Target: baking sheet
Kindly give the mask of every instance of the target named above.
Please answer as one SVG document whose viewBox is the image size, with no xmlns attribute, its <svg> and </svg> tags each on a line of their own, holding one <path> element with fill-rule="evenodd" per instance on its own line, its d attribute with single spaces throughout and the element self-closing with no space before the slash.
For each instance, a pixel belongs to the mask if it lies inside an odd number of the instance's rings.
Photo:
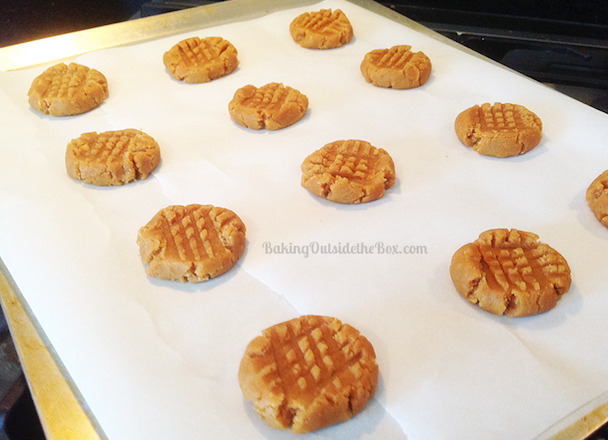
<svg viewBox="0 0 608 440">
<path fill-rule="evenodd" d="M 359 329 L 375 346 L 380 367 L 379 389 L 367 409 L 353 420 L 303 437 L 307 438 L 532 439 L 608 390 L 606 241 L 608 233 L 588 209 L 583 196 L 590 182 L 608 167 L 608 152 L 601 144 L 608 134 L 607 116 L 539 84 L 351 2 L 330 0 L 234 22 L 78 56 L 73 60 L 102 71 L 109 81 L 110 99 L 90 113 L 64 119 L 41 116 L 27 106 L 26 92 L 44 66 L 1 74 L 0 177 L 0 255 L 27 303 L 107 439 L 290 438 L 292 434 L 268 428 L 242 398 L 236 375 L 245 346 L 267 326 L 307 313 L 335 316 Z M 532 231 L 566 257 L 573 272 L 573 287 L 552 312 L 522 320 L 491 316 L 457 295 L 447 271 L 453 252 L 485 230 L 499 226 Z M 234 210 L 247 225 L 247 251 L 234 269 L 220 278 L 191 286 L 146 277 L 135 241 L 138 229 L 167 204 L 210 203 Z M 396 163 L 397 183 L 381 200 L 361 206 L 339 206 L 318 198 L 300 186 L 300 164 L 307 155 L 332 140 L 363 139 L 388 151 Z M 67 143 L 84 132 L 131 128 L 143 129 L 161 144 L 162 166 L 146 181 L 115 188 L 98 188 L 70 180 L 65 171 L 64 156 Z M 523 104 L 543 119 L 543 142 L 521 158 L 495 159 L 479 155 L 460 144 L 453 131 L 454 116 L 470 105 L 497 101 Z M 278 132 L 250 131 L 233 123 L 226 108 L 235 90 L 246 84 L 260 85 L 276 81 L 298 89 L 309 97 L 310 111 L 299 123 Z M 162 54 L 180 40 L 193 35 L 226 37 L 239 51 L 240 68 L 228 76 L 206 84 L 183 84 L 171 78 L 162 64 Z M 365 52 L 404 43 L 425 52 L 433 62 L 432 78 L 422 88 L 400 91 L 373 87 L 364 80 L 358 68 Z M 353 25 L 356 38 L 346 46 L 328 52 L 302 49 L 289 37 L 288 24 L 300 13 L 323 8 L 343 9 Z"/>
</svg>

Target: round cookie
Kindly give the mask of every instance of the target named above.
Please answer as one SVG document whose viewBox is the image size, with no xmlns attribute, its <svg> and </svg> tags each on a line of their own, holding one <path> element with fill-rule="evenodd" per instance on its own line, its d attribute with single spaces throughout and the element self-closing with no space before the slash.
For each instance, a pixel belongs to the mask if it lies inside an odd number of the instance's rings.
<svg viewBox="0 0 608 440">
<path fill-rule="evenodd" d="M 234 71 L 238 65 L 237 50 L 231 43 L 220 37 L 209 37 L 201 39 L 197 36 L 180 41 L 163 55 L 163 62 L 173 77 L 179 80 L 189 83 L 205 83 L 224 76 Z"/>
<path fill-rule="evenodd" d="M 472 303 L 493 314 L 517 317 L 533 315 L 545 312 L 555 307 L 558 300 L 569 290 L 571 283 L 570 269 L 564 257 L 546 244 L 539 242 L 537 234 L 511 229 L 495 229 L 482 232 L 477 240 L 461 247 L 453 256 L 450 267 L 450 274 L 457 291 Z"/>
<path fill-rule="evenodd" d="M 137 239 L 142 260 L 147 266 L 146 271 L 148 275 L 163 279 L 194 283 L 205 281 L 223 274 L 232 268 L 242 255 L 246 244 L 246 227 L 238 216 L 228 209 L 206 205 L 193 204 L 188 206 L 172 205 L 160 210 L 148 223 L 140 229 Z"/>
<path fill-rule="evenodd" d="M 586 192 L 586 199 L 590 208 L 597 218 L 604 226 L 608 227 L 608 170 L 606 170 L 593 181 Z"/>
<path fill-rule="evenodd" d="M 399 89 L 406 89 L 418 87 L 426 83 L 430 76 L 431 72 L 431 60 L 422 52 L 412 52 L 409 45 L 394 46 L 389 49 L 380 49 L 374 50 L 366 54 L 360 66 L 361 71 L 367 82 L 371 83 L 375 86 L 379 87 Z"/>
<path fill-rule="evenodd" d="M 331 317 L 308 315 L 272 326 L 250 342 L 241 361 L 238 375 L 240 386 L 246 400 L 251 401 L 260 417 L 270 426 L 280 429 L 290 429 L 295 433 L 306 433 L 321 429 L 347 420 L 361 412 L 375 393 L 378 380 L 378 368 L 372 344 L 354 328 Z"/>
<path fill-rule="evenodd" d="M 235 122 L 245 127 L 258 130 L 260 129 L 279 130 L 291 125 L 300 120 L 305 114 L 308 108 L 308 98 L 297 90 L 279 83 L 270 83 L 259 88 L 252 85 L 247 85 L 237 90 L 229 105 L 229 113 Z"/>
<path fill-rule="evenodd" d="M 538 116 L 521 105 L 497 103 L 493 104 L 485 103 L 480 106 L 476 105 L 460 113 L 455 120 L 455 126 L 456 134 L 463 143 L 481 154 L 501 158 L 514 156 L 526 153 L 538 145 L 542 137 L 542 122 Z"/>
<path fill-rule="evenodd" d="M 340 47 L 350 42 L 353 37 L 353 28 L 345 14 L 340 10 L 323 9 L 319 11 L 302 14 L 294 19 L 290 25 L 290 32 L 293 39 L 301 46 L 305 48 L 316 49 L 328 49 Z"/>
<path fill-rule="evenodd" d="M 70 142 L 67 147 L 65 160 L 68 174 L 73 178 L 87 183 L 101 186 L 120 185 L 134 181 L 146 179 L 160 162 L 161 158 L 160 148 L 157 142 L 147 134 L 135 129 L 127 129 L 116 131 L 110 131 L 99 134 L 95 132 L 85 133 Z"/>
<path fill-rule="evenodd" d="M 314 194 L 333 202 L 349 204 L 369 202 L 383 197 L 385 190 L 391 188 L 395 182 L 395 170 L 392 158 L 385 150 L 376 148 L 368 142 L 360 140 L 340 140 L 327 144 L 307 157 L 301 165 L 302 173 L 301 184 Z"/>
<path fill-rule="evenodd" d="M 60 63 L 49 68 L 33 80 L 32 84 L 28 92 L 28 102 L 35 109 L 41 113 L 53 116 L 67 116 L 85 113 L 99 106 L 108 97 L 108 84 L 104 75 L 98 71 L 75 63 L 66 64 Z"/>
</svg>

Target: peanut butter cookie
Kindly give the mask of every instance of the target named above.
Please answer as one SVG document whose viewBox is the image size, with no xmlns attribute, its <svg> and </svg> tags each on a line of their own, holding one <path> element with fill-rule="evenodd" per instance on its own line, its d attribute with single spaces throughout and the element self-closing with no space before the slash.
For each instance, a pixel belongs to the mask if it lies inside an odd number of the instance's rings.
<svg viewBox="0 0 608 440">
<path fill-rule="evenodd" d="M 586 195 L 586 199 L 590 208 L 597 218 L 604 226 L 608 227 L 608 170 L 606 170 L 594 180 L 587 190 Z"/>
<path fill-rule="evenodd" d="M 539 242 L 536 234 L 510 229 L 494 229 L 483 232 L 476 241 L 465 245 L 454 253 L 450 267 L 450 274 L 455 286 L 460 293 L 472 303 L 493 314 L 520 317 L 543 313 L 555 307 L 559 299 L 569 290 L 571 283 L 570 269 L 564 257 L 548 245 Z"/>
<path fill-rule="evenodd" d="M 302 186 L 308 189 L 314 194 L 334 202 L 348 204 L 369 202 L 383 197 L 385 190 L 393 186 L 396 178 L 393 160 L 385 150 L 376 148 L 368 142 L 360 140 L 339 140 L 326 145 L 306 158 L 301 167 L 303 173 L 301 181 Z"/>
<path fill-rule="evenodd" d="M 345 14 L 340 10 L 323 9 L 319 11 L 302 14 L 294 19 L 290 25 L 290 32 L 294 40 L 301 46 L 305 48 L 318 49 L 328 49 L 340 47 L 350 42 L 354 35 L 352 26 Z"/>
<path fill-rule="evenodd" d="M 399 89 L 406 89 L 418 87 L 426 83 L 430 76 L 431 72 L 431 60 L 422 52 L 412 52 L 409 45 L 394 46 L 389 49 L 379 49 L 371 51 L 365 55 L 360 67 L 361 71 L 367 82 L 379 87 Z"/>
<path fill-rule="evenodd" d="M 157 167 L 161 159 L 160 148 L 157 142 L 150 136 L 136 129 L 128 129 L 116 131 L 110 131 L 99 134 L 95 132 L 85 133 L 70 142 L 67 147 L 65 160 L 68 174 L 75 179 L 82 180 L 86 183 L 102 186 L 126 184 L 133 181 L 145 179 Z"/>
<path fill-rule="evenodd" d="M 252 85 L 245 86 L 237 90 L 229 105 L 229 113 L 235 122 L 245 127 L 258 130 L 260 129 L 279 130 L 291 125 L 300 120 L 305 114 L 308 108 L 308 98 L 297 90 L 279 83 L 271 83 L 258 88 Z"/>
<path fill-rule="evenodd" d="M 41 113 L 53 116 L 67 116 L 85 113 L 99 106 L 108 97 L 108 84 L 104 75 L 98 71 L 75 63 L 66 64 L 60 63 L 49 68 L 35 78 L 28 92 L 28 102 L 35 109 Z"/>
<path fill-rule="evenodd" d="M 263 331 L 261 335 L 252 340 L 247 347 L 239 368 L 239 384 L 246 400 L 251 401 L 259 415 L 268 425 L 280 429 L 290 429 L 295 433 L 305 433 L 318 430 L 348 420 L 362 411 L 375 393 L 378 380 L 378 366 L 372 344 L 354 328 L 330 317 L 308 315 L 275 325 Z"/>
<path fill-rule="evenodd" d="M 497 103 L 493 104 L 485 103 L 480 106 L 476 105 L 464 111 L 457 116 L 455 123 L 455 128 L 457 135 L 462 142 L 481 154 L 501 158 L 514 156 L 526 153 L 538 145 L 542 137 L 542 122 L 538 116 L 521 105 Z"/>
<path fill-rule="evenodd" d="M 231 43 L 220 37 L 209 37 L 201 39 L 197 36 L 180 41 L 163 55 L 163 62 L 173 77 L 179 80 L 190 83 L 205 83 L 224 76 L 234 71 L 238 65 L 237 50 Z"/>
<path fill-rule="evenodd" d="M 146 271 L 148 275 L 163 279 L 194 283 L 205 281 L 223 274 L 232 268 L 242 255 L 246 242 L 246 228 L 240 218 L 230 210 L 209 205 L 192 204 L 187 206 L 172 205 L 160 210 L 151 221 L 140 229 L 137 240 L 143 262 L 148 265 Z"/>
</svg>

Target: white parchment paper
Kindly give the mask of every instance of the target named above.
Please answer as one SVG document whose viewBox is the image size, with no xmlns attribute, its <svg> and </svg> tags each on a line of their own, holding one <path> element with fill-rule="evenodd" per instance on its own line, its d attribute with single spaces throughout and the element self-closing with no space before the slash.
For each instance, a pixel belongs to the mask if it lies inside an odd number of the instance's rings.
<svg viewBox="0 0 608 440">
<path fill-rule="evenodd" d="M 608 251 L 608 230 L 597 221 L 584 201 L 589 183 L 608 167 L 608 116 L 528 79 L 347 1 L 327 0 L 316 5 L 285 10 L 243 21 L 78 56 L 74 61 L 102 71 L 109 81 L 110 97 L 99 108 L 79 116 L 60 118 L 44 116 L 29 108 L 26 94 L 32 81 L 46 66 L 0 74 L 0 255 L 28 305 L 108 439 L 285 439 L 294 435 L 267 427 L 242 397 L 237 380 L 238 366 L 246 345 L 266 327 L 302 314 L 332 315 L 360 330 L 375 346 L 381 379 L 373 402 L 355 419 L 301 438 L 364 439 L 532 439 L 569 414 L 608 390 Z M 516 319 L 493 316 L 468 303 L 453 287 L 448 270 L 452 253 L 487 229 L 503 227 L 531 231 L 564 255 L 572 269 L 573 285 L 554 310 L 534 317 Z M 211 203 L 234 210 L 247 225 L 247 250 L 234 269 L 220 278 L 192 286 L 147 277 L 135 242 L 138 230 L 167 204 Z M 337 139 L 362 139 L 388 151 L 396 163 L 397 183 L 380 201 L 356 206 L 336 205 L 314 196 L 300 185 L 300 164 L 309 153 Z M 67 142 L 85 132 L 114 130 L 137 127 L 154 137 L 162 147 L 162 165 L 145 181 L 114 188 L 99 188 L 72 180 L 66 173 L 64 159 Z M 543 140 L 537 148 L 519 158 L 497 159 L 481 156 L 459 142 L 452 126 L 458 112 L 483 102 L 510 102 L 526 106 L 543 120 Z M 277 81 L 306 93 L 311 106 L 302 121 L 277 132 L 248 130 L 233 123 L 227 106 L 235 91 L 248 83 L 258 86 Z M 162 54 L 181 39 L 191 36 L 222 36 L 238 48 L 240 65 L 231 75 L 205 84 L 184 84 L 172 78 L 162 64 Z M 434 70 L 428 84 L 413 90 L 381 89 L 366 83 L 358 68 L 367 51 L 406 43 L 430 57 Z M 290 37 L 289 24 L 298 14 L 323 8 L 343 9 L 355 29 L 355 39 L 343 48 L 324 51 L 302 49 Z"/>
</svg>

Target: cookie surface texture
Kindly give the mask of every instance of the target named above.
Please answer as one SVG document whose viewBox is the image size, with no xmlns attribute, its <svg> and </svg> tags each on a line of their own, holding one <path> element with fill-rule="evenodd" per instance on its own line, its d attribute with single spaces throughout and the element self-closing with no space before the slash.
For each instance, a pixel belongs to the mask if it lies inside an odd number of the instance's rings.
<svg viewBox="0 0 608 440">
<path fill-rule="evenodd" d="M 590 208 L 597 218 L 604 226 L 608 227 L 608 169 L 595 179 L 586 191 L 586 199 Z"/>
<path fill-rule="evenodd" d="M 160 210 L 149 222 L 139 230 L 137 241 L 143 262 L 148 265 L 146 269 L 147 274 L 161 279 L 195 283 L 208 280 L 223 274 L 232 268 L 242 255 L 246 242 L 246 228 L 241 219 L 231 210 L 210 205 L 191 204 L 186 206 L 173 205 Z"/>
<path fill-rule="evenodd" d="M 53 116 L 66 116 L 75 115 L 87 112 L 99 106 L 108 96 L 108 84 L 104 75 L 98 71 L 75 63 L 66 64 L 61 63 L 47 69 L 40 75 L 34 79 L 28 93 L 28 102 L 35 109 L 41 113 Z"/>
<path fill-rule="evenodd" d="M 159 145 L 152 137 L 141 131 L 134 129 L 111 131 L 100 133 L 92 132 L 83 134 L 69 143 L 66 150 L 66 166 L 68 174 L 73 178 L 90 184 L 102 186 L 114 186 L 126 184 L 134 181 L 146 179 L 151 172 L 157 167 L 161 159 L 161 154 Z"/>
<path fill-rule="evenodd" d="M 514 229 L 494 229 L 483 232 L 476 241 L 465 245 L 454 253 L 450 267 L 450 275 L 457 290 L 472 303 L 493 314 L 515 317 L 529 316 L 545 312 L 555 307 L 559 299 L 569 290 L 571 283 L 570 269 L 564 257 L 551 247 L 538 241 L 538 235 Z"/>
<path fill-rule="evenodd" d="M 373 147 L 369 142 L 358 140 L 340 140 L 327 144 L 307 157 L 301 165 L 302 175 L 301 184 L 314 194 L 336 203 L 352 204 L 369 202 L 383 197 L 385 190 L 393 186 L 396 178 L 394 164 L 391 157 L 385 150 Z"/>
<path fill-rule="evenodd" d="M 455 128 L 458 138 L 465 144 L 481 154 L 501 158 L 514 156 L 526 153 L 538 145 L 542 138 L 542 122 L 538 116 L 521 105 L 504 103 L 476 105 L 460 113 L 455 120 Z"/>
<path fill-rule="evenodd" d="M 244 86 L 236 91 L 233 98 L 229 104 L 229 113 L 234 121 L 240 125 L 249 128 L 258 130 L 262 129 L 275 130 L 282 129 L 299 121 L 305 114 L 308 108 L 308 98 L 297 90 L 279 83 L 271 83 L 258 88 L 252 85 Z"/>
<path fill-rule="evenodd" d="M 163 55 L 163 62 L 172 76 L 178 80 L 190 83 L 205 83 L 224 76 L 234 71 L 238 65 L 238 53 L 235 47 L 229 42 L 220 37 L 209 37 L 201 39 L 197 36 L 180 41 Z"/>
<path fill-rule="evenodd" d="M 290 32 L 293 39 L 301 46 L 305 48 L 316 49 L 328 49 L 340 47 L 352 40 L 354 34 L 352 26 L 345 14 L 340 10 L 323 9 L 319 11 L 306 13 L 302 14 L 294 19 L 290 25 Z"/>
<path fill-rule="evenodd" d="M 418 87 L 426 83 L 430 76 L 432 67 L 430 59 L 422 52 L 412 52 L 409 45 L 394 46 L 389 49 L 380 49 L 374 50 L 366 54 L 360 66 L 361 71 L 367 82 L 369 82 L 378 87 L 401 89 L 406 89 Z"/>
<path fill-rule="evenodd" d="M 262 335 L 252 340 L 247 347 L 239 368 L 239 384 L 246 400 L 251 401 L 260 417 L 270 426 L 280 429 L 289 429 L 296 434 L 310 432 L 345 421 L 362 411 L 376 390 L 378 378 L 378 368 L 372 344 L 354 328 L 330 317 L 308 315 L 275 325 L 263 331 Z"/>
</svg>

